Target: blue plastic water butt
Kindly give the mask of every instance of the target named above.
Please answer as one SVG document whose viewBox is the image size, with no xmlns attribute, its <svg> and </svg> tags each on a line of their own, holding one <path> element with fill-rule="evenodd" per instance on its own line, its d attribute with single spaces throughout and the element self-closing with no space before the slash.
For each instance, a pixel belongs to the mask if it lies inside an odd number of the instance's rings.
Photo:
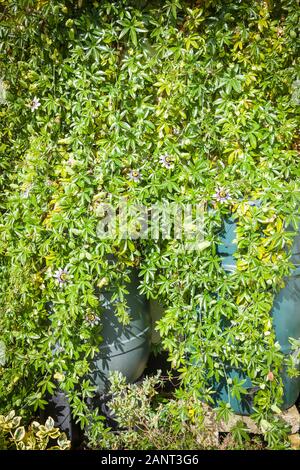
<svg viewBox="0 0 300 470">
<path fill-rule="evenodd" d="M 276 338 L 280 345 L 282 353 L 286 355 L 292 354 L 289 337 L 300 339 L 300 229 L 298 234 L 294 240 L 291 259 L 295 267 L 290 276 L 285 281 L 285 287 L 275 296 L 271 313 L 273 320 L 273 326 L 276 334 Z M 225 367 L 227 378 L 245 380 L 244 386 L 247 390 L 247 394 L 243 395 L 241 401 L 230 396 L 226 380 L 221 379 L 213 384 L 216 390 L 215 401 L 220 400 L 230 402 L 231 406 L 236 413 L 241 414 L 251 414 L 252 410 L 253 399 L 257 391 L 257 387 L 253 387 L 250 378 L 240 370 Z M 226 271 L 231 272 L 235 269 L 236 263 L 234 256 L 236 249 L 236 245 L 234 241 L 236 237 L 236 224 L 234 218 L 230 218 L 225 221 L 218 250 L 222 265 Z M 281 373 L 284 387 L 284 392 L 282 409 L 286 409 L 295 404 L 300 392 L 300 377 L 294 378 L 289 377 L 284 367 Z"/>
</svg>

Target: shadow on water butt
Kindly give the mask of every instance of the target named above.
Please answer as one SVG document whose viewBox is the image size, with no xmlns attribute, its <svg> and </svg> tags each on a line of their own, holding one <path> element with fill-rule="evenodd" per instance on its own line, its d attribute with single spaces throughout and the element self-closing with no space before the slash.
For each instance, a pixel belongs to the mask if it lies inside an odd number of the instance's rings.
<svg viewBox="0 0 300 470">
<path fill-rule="evenodd" d="M 81 444 L 83 440 L 83 432 L 80 428 L 79 424 L 76 424 L 74 419 L 73 419 L 70 407 L 69 402 L 64 392 L 58 390 L 52 395 L 48 394 L 45 398 L 48 402 L 44 410 L 40 410 L 40 418 L 43 423 L 50 416 L 54 419 L 55 427 L 59 427 L 62 432 L 65 432 L 68 438 L 71 442 L 71 448 L 73 449 L 78 448 Z"/>
</svg>

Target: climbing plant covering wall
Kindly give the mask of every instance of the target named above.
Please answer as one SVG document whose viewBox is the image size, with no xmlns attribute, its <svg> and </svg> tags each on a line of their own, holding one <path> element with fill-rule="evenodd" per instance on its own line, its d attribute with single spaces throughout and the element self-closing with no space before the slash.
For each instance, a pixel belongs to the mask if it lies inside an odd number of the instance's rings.
<svg viewBox="0 0 300 470">
<path fill-rule="evenodd" d="M 84 426 L 90 421 L 86 400 L 94 391 L 86 376 L 90 361 L 101 343 L 101 307 L 96 288 L 113 289 L 116 311 L 121 323 L 130 321 L 124 296 L 131 267 L 139 268 L 142 293 L 157 299 L 166 309 L 158 327 L 172 366 L 181 376 L 178 398 L 199 397 L 197 409 L 180 409 L 183 418 L 190 413 L 201 413 L 201 401 L 214 396 L 213 380 L 224 376 L 224 363 L 246 372 L 258 390 L 254 398 L 255 416 L 275 442 L 279 424 L 278 411 L 282 398 L 282 381 L 279 374 L 284 358 L 278 347 L 270 314 L 274 295 L 283 285 L 283 278 L 291 272 L 290 249 L 299 218 L 299 142 L 297 138 L 299 95 L 298 40 L 299 6 L 297 0 L 267 1 L 116 1 L 111 2 L 4 0 L 0 2 L 0 195 L 0 300 L 1 361 L 0 406 L 5 411 L 13 407 L 28 415 L 46 404 L 46 392 L 52 393 L 58 385 L 68 394 L 74 414 Z M 174 239 L 102 239 L 97 236 L 97 225 L 103 216 L 98 206 L 105 201 L 115 204 L 122 198 L 133 204 L 176 203 L 180 205 L 204 203 L 205 210 L 205 243 L 196 251 L 182 250 L 182 241 Z M 230 275 L 222 268 L 217 248 L 224 218 L 234 214 L 238 219 L 236 271 Z M 244 391 L 244 381 L 227 381 L 230 392 L 238 399 Z M 221 418 L 231 411 L 227 403 L 217 403 Z M 291 374 L 296 374 L 294 357 L 290 356 L 287 364 Z M 101 419 L 93 414 L 93 423 L 101 429 Z M 114 264 L 109 263 L 106 255 L 113 255 Z"/>
</svg>

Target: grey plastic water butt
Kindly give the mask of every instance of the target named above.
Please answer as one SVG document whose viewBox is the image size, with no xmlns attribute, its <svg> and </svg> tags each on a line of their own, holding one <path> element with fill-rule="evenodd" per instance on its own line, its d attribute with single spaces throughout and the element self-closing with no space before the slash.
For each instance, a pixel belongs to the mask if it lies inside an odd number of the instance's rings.
<svg viewBox="0 0 300 470">
<path fill-rule="evenodd" d="M 130 313 L 131 320 L 129 324 L 125 326 L 120 323 L 116 315 L 114 305 L 111 299 L 112 294 L 108 292 L 102 293 L 101 297 L 102 305 L 104 309 L 101 314 L 101 321 L 103 325 L 102 335 L 103 341 L 100 346 L 100 350 L 91 363 L 91 372 L 89 376 L 90 379 L 97 387 L 98 394 L 102 394 L 106 392 L 109 384 L 108 379 L 109 374 L 113 371 L 119 371 L 126 377 L 128 382 L 134 382 L 141 376 L 146 366 L 150 352 L 152 330 L 149 303 L 146 297 L 138 293 L 138 278 L 136 272 L 131 275 L 131 282 L 128 288 L 129 293 L 126 298 Z"/>
<path fill-rule="evenodd" d="M 137 272 L 134 270 L 131 276 L 131 281 L 127 289 L 129 293 L 126 298 L 130 313 L 131 320 L 129 325 L 125 326 L 120 324 L 116 316 L 114 305 L 111 300 L 112 292 L 101 292 L 100 299 L 102 303 L 101 321 L 104 325 L 101 333 L 103 340 L 101 344 L 99 353 L 96 355 L 91 364 L 91 371 L 89 377 L 97 388 L 98 395 L 105 395 L 108 389 L 108 377 L 111 371 L 119 371 L 126 377 L 128 382 L 134 382 L 142 375 L 147 363 L 150 353 L 152 329 L 149 303 L 144 295 L 139 294 L 138 289 L 139 282 Z M 64 392 L 57 390 L 49 400 L 49 404 L 42 416 L 50 415 L 54 418 L 56 426 L 66 433 L 72 442 L 76 436 L 76 430 L 72 418 L 69 402 Z"/>
</svg>

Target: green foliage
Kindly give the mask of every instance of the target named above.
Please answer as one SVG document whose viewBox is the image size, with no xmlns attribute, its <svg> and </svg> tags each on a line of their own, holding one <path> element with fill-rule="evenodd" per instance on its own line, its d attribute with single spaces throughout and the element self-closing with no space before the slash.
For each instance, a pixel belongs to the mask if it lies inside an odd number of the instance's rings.
<svg viewBox="0 0 300 470">
<path fill-rule="evenodd" d="M 20 426 L 22 418 L 16 415 L 14 409 L 5 416 L 0 415 L 0 447 L 3 451 L 5 449 L 26 450 L 68 450 L 70 447 L 70 441 L 68 441 L 66 435 L 57 428 L 55 428 L 53 419 L 50 416 L 43 425 L 36 421 L 32 422 L 26 430 L 24 426 Z M 52 444 L 56 439 L 57 445 Z"/>
<path fill-rule="evenodd" d="M 233 438 L 239 445 L 243 445 L 244 440 L 247 441 L 249 441 L 249 437 L 248 430 L 244 423 L 241 421 L 240 421 L 231 429 L 231 433 L 233 437 Z"/>
<path fill-rule="evenodd" d="M 279 374 L 283 359 L 273 332 L 270 311 L 274 295 L 283 285 L 282 278 L 290 272 L 289 250 L 294 233 L 286 227 L 298 223 L 299 191 L 299 143 L 296 138 L 298 119 L 295 87 L 299 74 L 297 61 L 299 9 L 297 0 L 267 1 L 222 1 L 188 2 L 182 1 L 152 2 L 115 1 L 111 2 L 1 0 L 0 27 L 0 130 L 0 255 L 1 407 L 5 412 L 12 408 L 36 409 L 45 405 L 45 394 L 59 386 L 68 394 L 74 414 L 84 427 L 92 420 L 105 432 L 100 416 L 89 417 L 86 400 L 94 391 L 87 377 L 90 360 L 97 351 L 101 340 L 101 329 L 86 322 L 88 315 L 101 316 L 101 307 L 95 291 L 97 284 L 114 290 L 120 319 L 126 322 L 129 314 L 124 297 L 131 266 L 139 267 L 141 275 L 141 292 L 163 303 L 167 310 L 159 325 L 163 347 L 168 350 L 171 364 L 181 372 L 183 396 L 209 400 L 212 395 L 211 380 L 225 375 L 221 366 L 225 363 L 245 371 L 260 390 L 255 399 L 256 419 L 272 421 L 272 405 L 279 406 L 282 399 L 282 382 Z M 108 240 L 97 237 L 96 228 L 101 216 L 96 209 L 102 201 L 116 204 L 123 196 L 132 204 L 150 205 L 158 201 L 181 204 L 195 204 L 206 201 L 205 231 L 207 244 L 197 252 L 182 251 L 181 240 Z M 237 250 L 237 271 L 229 275 L 222 269 L 216 249 L 223 219 L 233 213 L 238 217 Z M 243 384 L 227 384 L 237 398 L 243 392 Z M 162 155 L 168 155 L 172 163 L 168 169 L 159 162 Z M 214 195 L 220 188 L 231 196 L 224 201 Z M 129 178 L 131 170 L 139 173 L 136 181 Z M 260 206 L 253 206 L 248 201 L 261 200 Z M 64 269 L 62 283 L 56 276 Z M 109 264 L 107 255 L 113 255 L 115 261 Z M 275 380 L 266 380 L 270 370 Z M 271 433 L 276 435 L 276 421 Z M 295 364 L 289 363 L 295 374 Z"/>
<path fill-rule="evenodd" d="M 111 385 L 110 391 L 113 398 L 107 403 L 114 419 L 118 423 L 120 430 L 104 435 L 96 435 L 89 439 L 89 445 L 94 448 L 109 449 L 155 450 L 168 449 L 200 449 L 204 447 L 198 436 L 206 433 L 200 422 L 195 427 L 195 423 L 202 414 L 198 406 L 200 414 L 195 413 L 196 402 L 190 399 L 189 402 L 175 399 L 166 400 L 160 398 L 158 391 L 165 384 L 159 373 L 153 377 L 146 377 L 141 383 L 128 385 L 125 378 L 119 373 L 115 373 L 110 377 Z M 182 414 L 183 407 L 189 411 Z"/>
</svg>

